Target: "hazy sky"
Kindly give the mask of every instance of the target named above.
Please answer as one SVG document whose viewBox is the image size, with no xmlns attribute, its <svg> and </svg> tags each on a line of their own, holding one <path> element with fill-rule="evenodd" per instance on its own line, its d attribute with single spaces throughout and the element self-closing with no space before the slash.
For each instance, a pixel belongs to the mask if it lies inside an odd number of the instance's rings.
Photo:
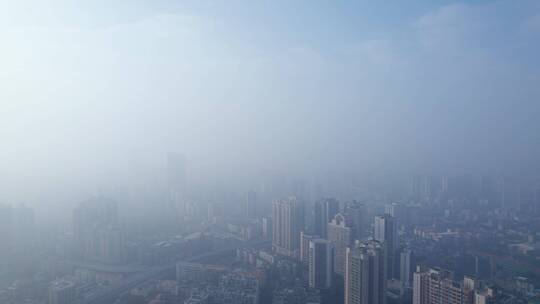
<svg viewBox="0 0 540 304">
<path fill-rule="evenodd" d="M 19 197 L 12 194 L 81 186 L 91 188 L 135 174 L 152 176 L 160 172 L 167 151 L 181 151 L 187 155 L 192 171 L 203 176 L 219 172 L 242 174 L 271 169 L 313 172 L 330 169 L 400 169 L 414 171 L 538 172 L 540 163 L 540 1 L 158 1 L 90 1 L 0 0 L 0 197 Z"/>
</svg>

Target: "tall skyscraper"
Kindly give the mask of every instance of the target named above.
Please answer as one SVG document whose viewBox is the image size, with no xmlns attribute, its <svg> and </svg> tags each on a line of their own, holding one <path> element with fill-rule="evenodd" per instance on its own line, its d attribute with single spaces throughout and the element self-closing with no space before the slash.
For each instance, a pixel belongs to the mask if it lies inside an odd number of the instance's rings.
<svg viewBox="0 0 540 304">
<path fill-rule="evenodd" d="M 345 286 L 345 304 L 386 304 L 386 288 L 387 280 L 386 278 L 384 246 L 377 241 L 372 240 L 364 243 L 360 243 L 355 246 L 347 248 L 346 255 Z"/>
<path fill-rule="evenodd" d="M 427 201 L 430 195 L 429 190 L 430 190 L 429 185 L 429 179 L 427 176 L 423 175 L 415 175 L 412 180 L 412 195 L 414 199 L 420 202 Z"/>
<path fill-rule="evenodd" d="M 398 238 L 397 225 L 395 218 L 389 215 L 384 215 L 380 216 L 375 216 L 375 224 L 374 239 L 384 244 L 385 248 L 385 252 L 387 259 L 387 278 L 397 278 L 398 272 L 398 260 L 396 256 L 399 242 Z"/>
<path fill-rule="evenodd" d="M 263 217 L 262 220 L 262 230 L 263 238 L 268 239 L 272 239 L 273 230 L 272 219 L 268 217 Z"/>
<path fill-rule="evenodd" d="M 368 223 L 367 211 L 364 205 L 356 201 L 347 202 L 344 209 L 344 214 L 346 221 L 347 226 L 351 228 L 351 240 L 361 240 L 365 234 L 367 229 Z"/>
<path fill-rule="evenodd" d="M 404 205 L 400 203 L 391 203 L 393 204 L 389 204 L 385 205 L 385 214 L 389 215 L 395 218 L 397 227 L 399 230 L 399 227 L 403 226 L 408 225 L 407 207 Z"/>
<path fill-rule="evenodd" d="M 338 274 L 343 276 L 345 273 L 345 269 L 346 251 L 347 247 L 351 245 L 351 228 L 347 227 L 346 224 L 345 217 L 339 213 L 335 215 L 333 220 L 328 224 L 328 239 L 332 244 L 334 248 L 334 271 Z"/>
<path fill-rule="evenodd" d="M 187 193 L 187 162 L 185 156 L 182 154 L 170 152 L 167 156 L 167 178 L 169 194 L 169 198 L 170 208 L 175 211 L 178 217 L 182 218 L 188 214 Z"/>
<path fill-rule="evenodd" d="M 479 281 L 475 278 L 467 276 L 465 276 L 463 280 L 463 283 L 461 287 L 462 297 L 462 304 L 475 304 L 475 293 L 480 286 Z"/>
<path fill-rule="evenodd" d="M 423 269 L 419 266 L 413 276 L 413 304 L 462 304 L 463 300 L 463 296 L 462 289 L 460 284 L 452 280 L 452 274 L 448 271 L 436 269 Z"/>
<path fill-rule="evenodd" d="M 309 243 L 309 286 L 312 288 L 323 289 L 327 289 L 332 286 L 333 268 L 333 249 L 332 245 L 328 240 L 322 239 L 312 239 Z"/>
<path fill-rule="evenodd" d="M 327 238 L 327 225 L 330 220 L 339 212 L 339 202 L 334 199 L 324 199 L 326 200 L 319 201 L 315 203 L 315 234 L 320 236 L 323 238 Z"/>
<path fill-rule="evenodd" d="M 300 241 L 300 233 L 304 228 L 304 206 L 302 202 L 295 197 L 289 197 L 288 199 L 274 201 L 272 208 L 273 236 L 273 249 L 279 254 L 295 257 L 299 257 Z"/>
<path fill-rule="evenodd" d="M 412 252 L 410 249 L 406 248 L 401 251 L 400 256 L 400 281 L 403 287 L 408 288 L 412 287 L 412 283 L 413 265 L 414 261 L 413 260 Z"/>
<path fill-rule="evenodd" d="M 311 240 L 317 239 L 320 237 L 316 236 L 307 234 L 303 231 L 301 231 L 300 250 L 300 261 L 305 265 L 309 265 L 309 251 L 310 245 L 309 245 Z"/>
</svg>

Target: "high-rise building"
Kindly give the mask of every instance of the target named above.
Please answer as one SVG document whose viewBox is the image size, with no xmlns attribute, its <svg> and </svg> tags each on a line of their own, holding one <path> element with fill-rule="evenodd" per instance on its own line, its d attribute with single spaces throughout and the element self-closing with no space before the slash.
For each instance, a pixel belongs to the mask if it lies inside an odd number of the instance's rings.
<svg viewBox="0 0 540 304">
<path fill-rule="evenodd" d="M 384 244 L 387 261 L 387 278 L 397 278 L 399 266 L 397 257 L 398 244 L 399 244 L 397 228 L 397 224 L 395 218 L 389 215 L 384 215 L 380 216 L 375 216 L 375 224 L 374 239 Z"/>
<path fill-rule="evenodd" d="M 334 248 L 334 271 L 338 274 L 343 276 L 345 273 L 345 267 L 346 251 L 347 247 L 351 245 L 351 228 L 347 227 L 346 224 L 345 217 L 339 213 L 334 216 L 334 218 L 328 225 L 327 232 L 328 230 L 328 239 L 332 244 Z"/>
<path fill-rule="evenodd" d="M 61 279 L 52 282 L 49 288 L 49 300 L 48 304 L 70 304 L 75 303 L 76 297 L 75 285 L 72 281 Z"/>
<path fill-rule="evenodd" d="M 97 255 L 95 259 L 103 262 L 112 263 L 119 263 L 123 261 L 123 248 L 124 244 L 122 231 L 118 227 L 108 226 L 101 229 L 97 231 L 98 239 L 98 244 Z"/>
<path fill-rule="evenodd" d="M 250 191 L 246 194 L 245 211 L 245 216 L 248 218 L 253 218 L 257 217 L 257 193 L 254 191 Z"/>
<path fill-rule="evenodd" d="M 423 175 L 416 175 L 412 177 L 411 189 L 412 197 L 419 203 L 427 202 L 448 190 L 448 179 L 443 177 L 442 180 L 440 177 Z"/>
<path fill-rule="evenodd" d="M 323 238 L 327 238 L 327 225 L 330 220 L 339 212 L 339 202 L 334 199 L 324 199 L 326 200 L 317 201 L 315 204 L 315 217 L 314 222 L 315 220 L 314 226 L 315 234 L 320 236 Z"/>
<path fill-rule="evenodd" d="M 122 259 L 123 241 L 122 234 L 118 227 L 118 214 L 116 202 L 105 198 L 96 198 L 83 202 L 76 207 L 73 213 L 73 229 L 76 253 L 79 258 L 113 263 L 118 262 Z"/>
<path fill-rule="evenodd" d="M 398 229 L 403 226 L 409 225 L 408 224 L 408 220 L 407 207 L 404 205 L 400 203 L 391 203 L 393 204 L 389 204 L 385 205 L 385 214 L 389 215 L 395 218 Z"/>
<path fill-rule="evenodd" d="M 450 190 L 450 186 L 449 177 L 447 176 L 442 176 L 441 179 L 441 193 L 446 194 L 448 194 Z"/>
<path fill-rule="evenodd" d="M 307 234 L 303 231 L 301 231 L 300 242 L 300 261 L 305 265 L 309 265 L 309 245 L 311 240 L 317 239 L 320 237 L 316 236 Z"/>
<path fill-rule="evenodd" d="M 400 277 L 400 281 L 403 287 L 408 288 L 412 287 L 413 264 L 414 263 L 413 258 L 412 252 L 410 249 L 406 248 L 401 251 L 400 256 L 400 272 L 399 270 Z"/>
<path fill-rule="evenodd" d="M 312 288 L 323 289 L 327 289 L 332 286 L 333 268 L 333 249 L 332 245 L 328 240 L 322 239 L 314 239 L 309 241 L 309 286 Z"/>
<path fill-rule="evenodd" d="M 273 234 L 273 249 L 279 254 L 295 257 L 299 257 L 300 241 L 300 233 L 304 228 L 304 206 L 302 202 L 295 197 L 289 197 L 288 199 L 282 200 L 278 200 L 273 203 L 272 210 Z"/>
<path fill-rule="evenodd" d="M 462 289 L 462 304 L 475 304 L 475 294 L 476 290 L 480 287 L 480 283 L 476 278 L 468 276 L 465 276 L 463 280 Z"/>
<path fill-rule="evenodd" d="M 361 240 L 366 232 L 367 230 L 368 222 L 367 211 L 364 205 L 356 201 L 347 202 L 344 209 L 344 214 L 346 221 L 346 225 L 351 228 L 351 240 Z"/>
<path fill-rule="evenodd" d="M 272 239 L 272 234 L 273 230 L 272 225 L 272 219 L 268 217 L 264 217 L 263 219 L 262 217 L 262 230 L 263 238 L 268 239 Z"/>
<path fill-rule="evenodd" d="M 475 295 L 474 304 L 493 304 L 495 303 L 494 298 L 494 290 L 491 288 L 484 288 L 483 290 L 479 290 L 475 291 Z"/>
<path fill-rule="evenodd" d="M 413 304 L 463 304 L 463 294 L 461 285 L 453 280 L 451 272 L 438 269 L 423 269 L 419 266 L 413 276 Z"/>
<path fill-rule="evenodd" d="M 364 243 L 359 243 L 355 246 L 347 248 L 346 255 L 345 286 L 345 304 L 386 304 L 386 288 L 387 280 L 386 278 L 384 246 L 377 241 L 372 240 Z"/>
<path fill-rule="evenodd" d="M 412 180 L 412 192 L 413 198 L 420 202 L 422 202 L 428 200 L 430 195 L 429 179 L 428 176 L 422 175 L 415 175 Z"/>
</svg>

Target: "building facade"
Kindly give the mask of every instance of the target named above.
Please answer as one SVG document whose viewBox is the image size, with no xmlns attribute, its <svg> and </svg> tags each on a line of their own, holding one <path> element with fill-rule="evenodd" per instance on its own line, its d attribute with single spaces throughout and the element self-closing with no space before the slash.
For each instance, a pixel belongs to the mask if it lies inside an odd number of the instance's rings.
<svg viewBox="0 0 540 304">
<path fill-rule="evenodd" d="M 328 239 L 332 244 L 334 248 L 334 272 L 342 276 L 345 274 L 345 269 L 346 251 L 347 247 L 351 245 L 351 228 L 347 227 L 346 224 L 345 217 L 339 213 L 334 216 L 334 218 L 328 225 L 327 232 L 328 230 Z"/>
<path fill-rule="evenodd" d="M 322 239 L 314 239 L 309 241 L 309 286 L 312 288 L 323 289 L 327 289 L 332 286 L 333 268 L 333 249 L 332 245 L 328 240 Z"/>
<path fill-rule="evenodd" d="M 324 199 L 326 200 L 317 201 L 315 204 L 315 213 L 314 226 L 315 234 L 320 236 L 323 238 L 327 238 L 327 225 L 339 211 L 339 202 L 334 199 Z"/>
<path fill-rule="evenodd" d="M 345 304 L 386 304 L 386 287 L 387 282 L 385 264 L 384 246 L 380 242 L 372 240 L 364 243 L 360 243 L 352 247 L 347 248 L 346 255 L 345 284 Z"/>
<path fill-rule="evenodd" d="M 437 269 L 423 269 L 419 266 L 413 276 L 413 304 L 463 304 L 463 291 L 460 284 L 452 280 L 452 275 L 449 271 Z"/>
<path fill-rule="evenodd" d="M 397 223 L 395 218 L 391 216 L 386 214 L 386 215 L 375 216 L 374 231 L 374 238 L 385 246 L 386 261 L 387 267 L 387 278 L 398 278 L 399 266 L 397 255 L 398 246 L 399 242 L 397 228 Z"/>
<path fill-rule="evenodd" d="M 318 238 L 320 237 L 312 235 L 306 234 L 303 230 L 300 237 L 301 241 L 300 248 L 300 260 L 304 265 L 308 266 L 309 264 L 309 259 L 310 241 Z"/>
<path fill-rule="evenodd" d="M 300 233 L 304 227 L 304 206 L 302 202 L 295 197 L 289 197 L 288 199 L 275 201 L 272 207 L 273 237 L 272 235 L 273 243 L 272 241 L 274 251 L 279 254 L 294 257 L 299 257 L 300 253 Z"/>
</svg>

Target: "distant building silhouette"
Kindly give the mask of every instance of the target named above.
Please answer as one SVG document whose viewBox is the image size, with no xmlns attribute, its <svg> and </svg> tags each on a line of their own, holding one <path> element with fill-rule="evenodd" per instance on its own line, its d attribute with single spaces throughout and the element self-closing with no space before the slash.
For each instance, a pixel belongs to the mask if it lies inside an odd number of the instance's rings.
<svg viewBox="0 0 540 304">
<path fill-rule="evenodd" d="M 300 241 L 300 233 L 304 228 L 304 207 L 303 202 L 294 197 L 289 197 L 288 199 L 282 200 L 278 200 L 273 203 L 272 213 L 273 233 L 273 248 L 277 253 L 293 257 L 294 256 L 299 257 Z"/>
<path fill-rule="evenodd" d="M 314 221 L 315 227 L 315 234 L 320 236 L 323 238 L 327 238 L 327 225 L 339 211 L 339 202 L 334 199 L 324 199 L 315 203 L 315 217 Z"/>
<path fill-rule="evenodd" d="M 344 214 L 346 221 L 347 226 L 351 228 L 351 241 L 356 240 L 361 240 L 366 233 L 368 225 L 368 220 L 367 211 L 365 205 L 356 201 L 346 202 L 344 210 Z"/>
<path fill-rule="evenodd" d="M 110 263 L 117 263 L 122 261 L 123 255 L 123 236 L 118 224 L 118 211 L 116 202 L 105 198 L 96 198 L 80 203 L 73 212 L 73 229 L 75 244 L 75 252 L 78 257 L 87 260 L 92 260 Z"/>
<path fill-rule="evenodd" d="M 300 260 L 304 265 L 308 265 L 309 263 L 309 245 L 311 240 L 317 239 L 320 237 L 316 236 L 307 234 L 303 231 L 301 232 L 300 241 Z"/>
</svg>

